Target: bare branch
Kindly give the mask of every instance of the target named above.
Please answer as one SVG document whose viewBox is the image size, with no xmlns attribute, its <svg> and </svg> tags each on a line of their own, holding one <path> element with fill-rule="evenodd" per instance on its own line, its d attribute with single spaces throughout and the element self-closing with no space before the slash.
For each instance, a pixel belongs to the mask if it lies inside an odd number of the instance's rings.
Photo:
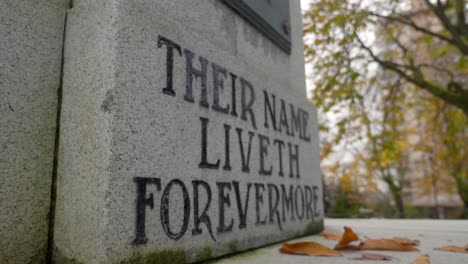
<svg viewBox="0 0 468 264">
<path fill-rule="evenodd" d="M 456 3 L 457 20 L 457 25 L 460 32 L 463 35 L 467 38 L 468 38 L 468 25 L 466 20 L 465 9 L 466 3 L 465 5 L 465 0 L 457 0 Z"/>
<path fill-rule="evenodd" d="M 468 45 L 465 44 L 461 39 L 457 40 L 454 38 L 450 38 L 432 31 L 424 27 L 419 26 L 415 22 L 410 19 L 406 17 L 400 16 L 387 16 L 379 14 L 374 12 L 370 12 L 369 14 L 376 17 L 387 20 L 391 22 L 397 22 L 408 26 L 420 32 L 431 36 L 437 38 L 450 44 L 458 48 L 463 54 L 468 55 Z M 456 34 L 458 37 L 459 38 L 458 34 Z"/>
<path fill-rule="evenodd" d="M 416 68 L 411 69 L 413 74 L 411 75 L 402 70 L 400 65 L 392 61 L 385 60 L 378 57 L 370 48 L 365 45 L 356 33 L 356 38 L 362 48 L 368 52 L 372 59 L 384 68 L 390 70 L 394 71 L 406 80 L 436 96 L 450 103 L 455 106 L 464 111 L 465 114 L 468 114 L 468 98 L 464 96 L 464 94 L 459 95 L 452 92 L 439 86 L 429 82 L 425 80 L 422 76 L 421 72 Z"/>
<path fill-rule="evenodd" d="M 459 33 L 460 33 L 456 26 L 453 25 L 450 21 L 450 20 L 445 13 L 445 6 L 441 5 L 437 5 L 437 6 L 431 3 L 430 0 L 424 0 L 426 4 L 432 11 L 436 16 L 447 31 L 449 31 L 452 38 L 451 38 L 454 44 L 464 55 L 468 55 L 468 46 L 465 42 L 461 37 Z"/>
</svg>

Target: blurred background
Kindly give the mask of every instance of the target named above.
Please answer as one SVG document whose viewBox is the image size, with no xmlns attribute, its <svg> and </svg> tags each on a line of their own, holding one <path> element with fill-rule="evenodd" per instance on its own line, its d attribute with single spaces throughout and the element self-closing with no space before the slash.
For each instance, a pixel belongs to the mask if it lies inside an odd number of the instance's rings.
<svg viewBox="0 0 468 264">
<path fill-rule="evenodd" d="M 303 13 L 307 84 L 310 99 L 319 110 L 322 169 L 324 183 L 325 209 L 327 217 L 356 218 L 405 218 L 468 219 L 468 0 L 301 0 Z"/>
</svg>

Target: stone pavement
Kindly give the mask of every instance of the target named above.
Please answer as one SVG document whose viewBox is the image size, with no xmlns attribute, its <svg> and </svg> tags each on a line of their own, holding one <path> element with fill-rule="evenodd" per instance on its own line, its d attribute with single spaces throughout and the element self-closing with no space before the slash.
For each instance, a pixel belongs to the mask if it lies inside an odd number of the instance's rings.
<svg viewBox="0 0 468 264">
<path fill-rule="evenodd" d="M 290 263 L 299 264 L 304 263 L 325 264 L 332 263 L 336 264 L 351 263 L 364 263 L 368 264 L 379 263 L 406 263 L 410 264 L 417 256 L 428 253 L 432 264 L 468 264 L 468 254 L 449 252 L 434 250 L 435 247 L 446 245 L 454 245 L 463 246 L 468 244 L 468 221 L 464 220 L 398 220 L 376 219 L 325 219 L 325 228 L 334 231 L 342 231 L 344 225 L 351 227 L 361 238 L 367 237 L 376 238 L 407 237 L 411 239 L 417 239 L 421 241 L 419 246 L 420 252 L 369 251 L 352 251 L 344 252 L 343 257 L 315 257 L 281 254 L 278 250 L 281 244 L 277 244 L 216 261 L 216 263 L 228 264 L 247 263 Z M 391 261 L 362 261 L 352 260 L 351 258 L 359 257 L 363 252 L 382 254 L 396 257 Z M 332 248 L 337 242 L 326 240 L 319 235 L 315 235 L 294 240 L 290 242 L 307 241 L 315 241 Z"/>
</svg>

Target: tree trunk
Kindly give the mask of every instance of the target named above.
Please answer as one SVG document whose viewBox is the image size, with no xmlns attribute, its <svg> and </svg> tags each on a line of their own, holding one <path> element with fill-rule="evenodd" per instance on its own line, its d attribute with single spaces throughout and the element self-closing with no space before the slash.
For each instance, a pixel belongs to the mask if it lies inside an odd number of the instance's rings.
<svg viewBox="0 0 468 264">
<path fill-rule="evenodd" d="M 404 218 L 406 217 L 405 212 L 403 199 L 401 194 L 401 190 L 392 190 L 393 197 L 396 205 L 397 210 L 397 214 L 399 218 Z"/>
<path fill-rule="evenodd" d="M 437 180 L 434 174 L 435 173 L 431 173 L 431 179 L 433 196 L 434 204 L 434 215 L 433 215 L 435 219 L 440 219 L 441 217 L 440 212 L 440 208 L 438 199 L 438 195 Z"/>
<path fill-rule="evenodd" d="M 461 177 L 454 176 L 455 181 L 456 183 L 457 189 L 461 199 L 462 200 L 464 205 L 464 209 L 462 218 L 464 219 L 468 219 L 468 179 L 465 179 Z"/>
<path fill-rule="evenodd" d="M 397 211 L 397 214 L 399 218 L 404 218 L 406 217 L 405 212 L 403 198 L 401 192 L 402 194 L 402 188 L 401 184 L 397 185 L 391 175 L 389 174 L 381 173 L 385 176 L 382 178 L 384 182 L 386 182 L 389 188 L 394 200 Z"/>
</svg>

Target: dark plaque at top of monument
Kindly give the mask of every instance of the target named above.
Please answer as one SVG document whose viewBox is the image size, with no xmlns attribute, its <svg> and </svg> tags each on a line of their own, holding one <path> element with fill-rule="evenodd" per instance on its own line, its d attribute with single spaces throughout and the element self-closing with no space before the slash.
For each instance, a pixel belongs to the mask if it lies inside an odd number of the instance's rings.
<svg viewBox="0 0 468 264">
<path fill-rule="evenodd" d="M 289 0 L 223 0 L 226 4 L 235 10 L 257 29 L 282 49 L 289 54 L 291 49 L 290 24 L 290 19 Z"/>
</svg>

